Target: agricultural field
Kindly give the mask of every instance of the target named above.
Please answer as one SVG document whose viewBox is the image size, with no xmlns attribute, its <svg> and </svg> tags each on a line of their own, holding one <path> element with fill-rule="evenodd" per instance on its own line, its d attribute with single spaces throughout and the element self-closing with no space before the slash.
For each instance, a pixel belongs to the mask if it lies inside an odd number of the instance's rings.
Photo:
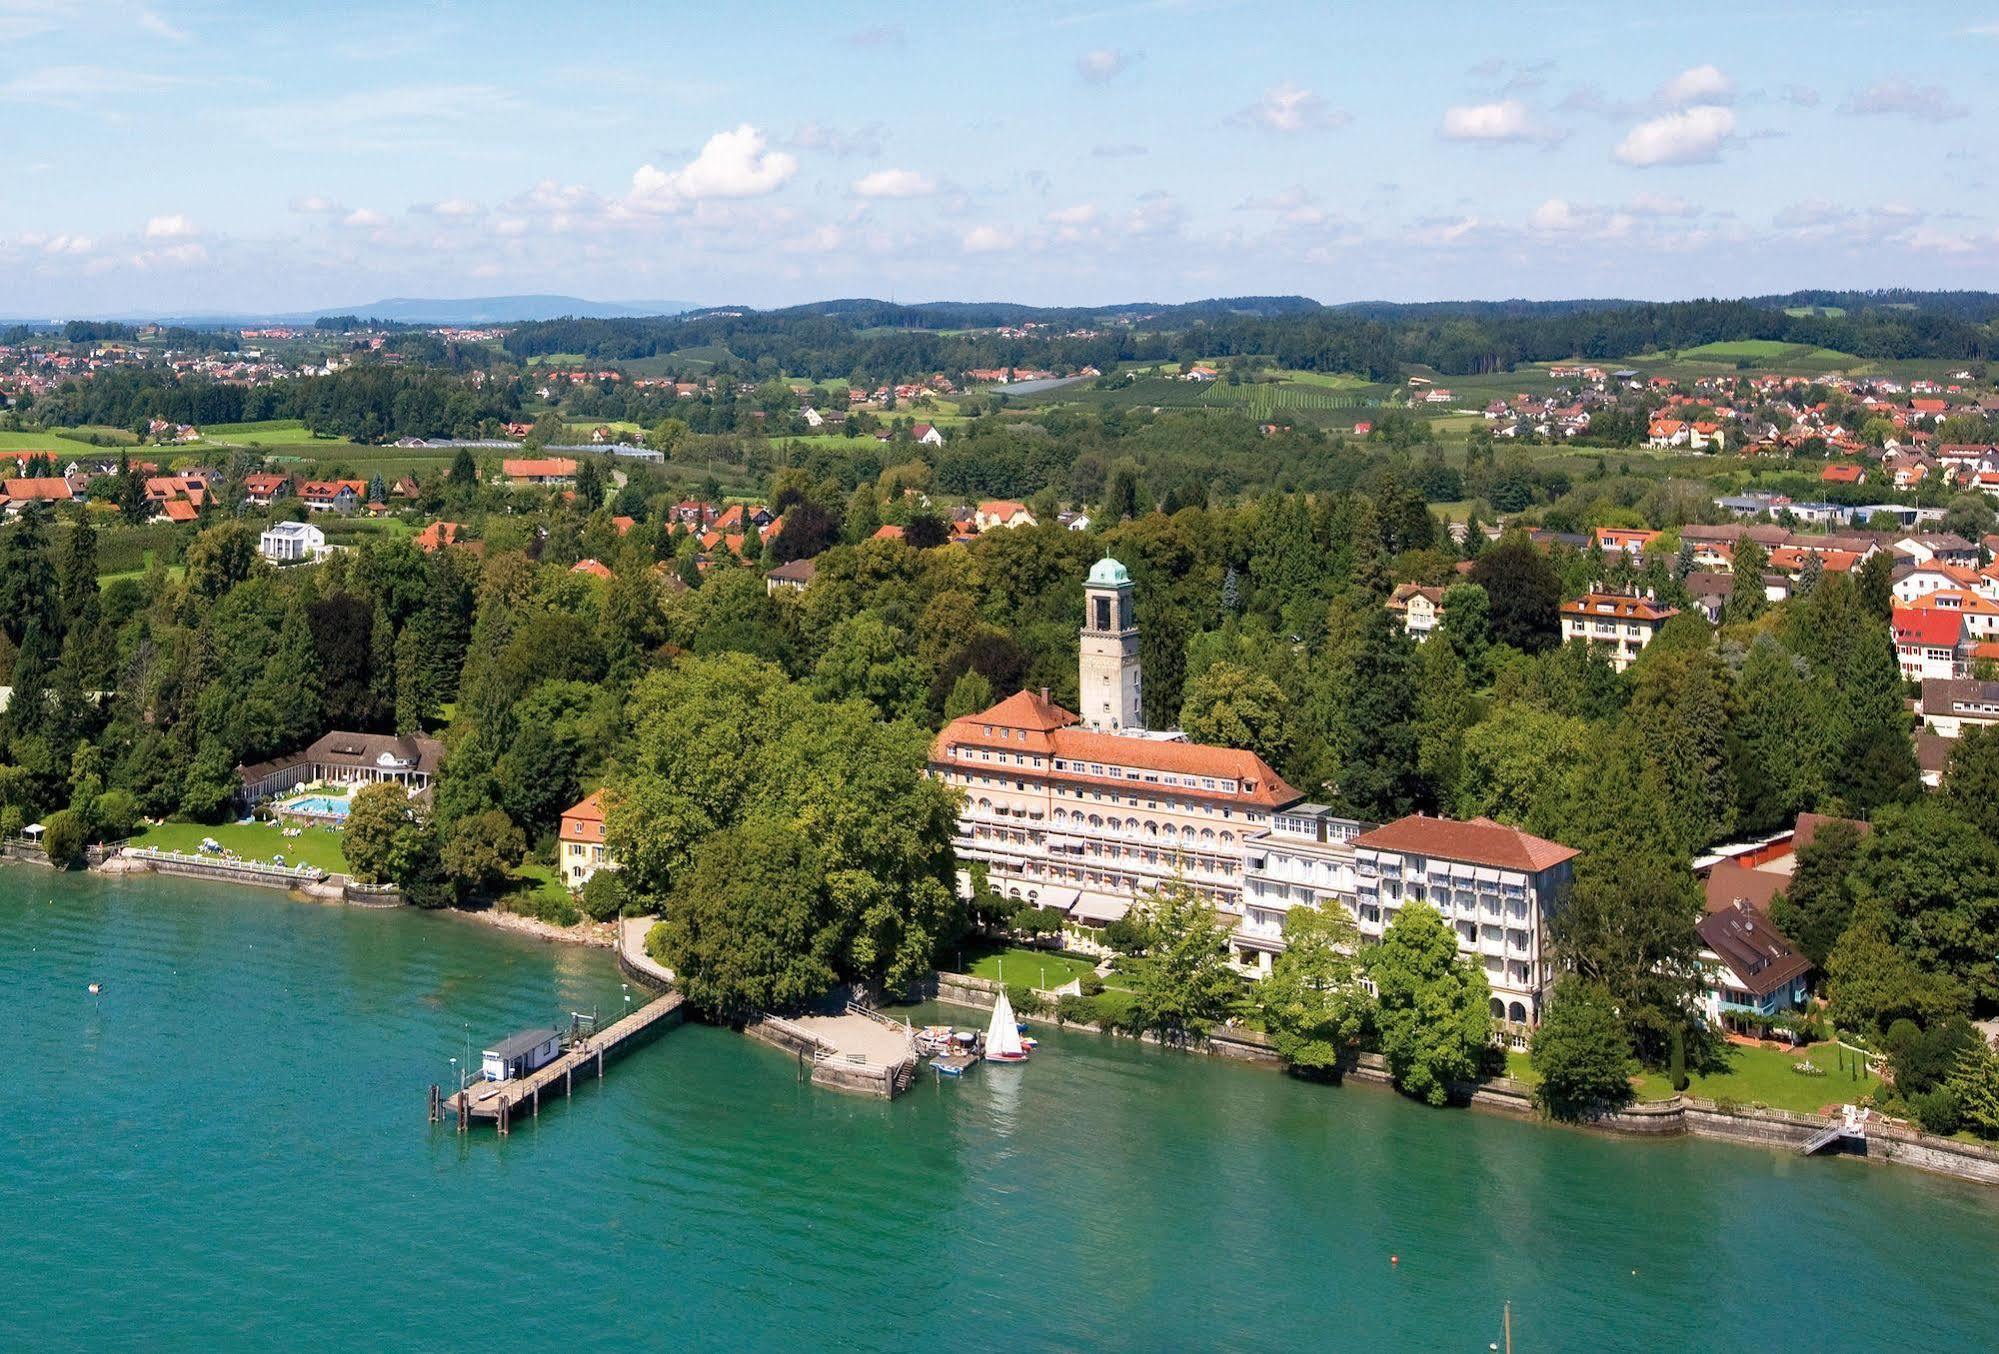
<svg viewBox="0 0 1999 1354">
<path fill-rule="evenodd" d="M 298 420 L 272 420 L 262 422 L 208 425 L 201 428 L 204 442 L 235 446 L 284 447 L 306 445 L 335 440 L 318 438 Z"/>
<path fill-rule="evenodd" d="M 1677 358 L 1680 363 L 1718 364 L 1735 367 L 1745 363 L 1755 368 L 1807 375 L 1861 368 L 1869 364 L 1854 355 L 1808 345 L 1788 344 L 1772 340 L 1735 340 L 1712 343 L 1679 351 Z M 1669 361 L 1663 364 L 1670 368 L 1674 364 Z"/>
<path fill-rule="evenodd" d="M 130 433 L 108 428 L 84 428 L 61 432 L 32 432 L 0 431 L 0 453 L 21 452 L 50 452 L 74 456 L 107 450 L 114 446 L 130 446 L 136 441 Z M 93 446 L 89 440 L 93 433 L 110 446 Z"/>
</svg>

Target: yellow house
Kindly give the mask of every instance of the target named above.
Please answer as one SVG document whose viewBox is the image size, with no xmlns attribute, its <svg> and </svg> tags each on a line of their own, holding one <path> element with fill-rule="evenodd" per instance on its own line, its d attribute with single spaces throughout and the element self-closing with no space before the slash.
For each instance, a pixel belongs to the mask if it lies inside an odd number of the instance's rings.
<svg viewBox="0 0 1999 1354">
<path fill-rule="evenodd" d="M 597 790 L 564 812 L 560 821 L 558 866 L 560 881 L 572 891 L 580 891 L 599 868 L 616 868 L 616 862 L 609 857 L 605 843 L 606 819 L 602 790 Z"/>
</svg>

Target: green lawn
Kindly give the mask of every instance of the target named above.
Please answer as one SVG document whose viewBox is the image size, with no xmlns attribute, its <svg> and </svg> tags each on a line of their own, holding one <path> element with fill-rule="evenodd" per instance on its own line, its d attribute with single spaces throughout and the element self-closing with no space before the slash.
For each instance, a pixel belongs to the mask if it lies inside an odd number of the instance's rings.
<svg viewBox="0 0 1999 1354">
<path fill-rule="evenodd" d="M 1730 1045 L 1727 1052 L 1728 1068 L 1721 1072 L 1690 1075 L 1688 1092 L 1690 1096 L 1811 1114 L 1830 1104 L 1857 1102 L 1863 1096 L 1879 1097 L 1883 1088 L 1879 1078 L 1870 1072 L 1856 1078 L 1850 1069 L 1841 1065 L 1841 1053 L 1834 1043 L 1821 1043 L 1806 1050 L 1792 1051 Z M 1674 1095 L 1666 1074 L 1648 1071 L 1634 1081 L 1635 1098 L 1641 1101 L 1668 1100 Z M 1507 1075 L 1531 1084 L 1535 1079 L 1527 1053 L 1509 1052 L 1506 1057 Z M 1793 1071 L 1793 1064 L 1808 1059 L 1826 1071 L 1825 1076 L 1809 1076 Z"/>
<path fill-rule="evenodd" d="M 1094 961 L 1085 958 L 1064 956 L 1053 952 L 1013 947 L 1001 949 L 989 949 L 975 957 L 967 956 L 969 973 L 982 979 L 1001 980 L 1004 965 L 1004 981 L 1010 984 L 1026 983 L 1037 988 L 1054 988 L 1094 970 Z"/>
<path fill-rule="evenodd" d="M 264 823 L 211 825 L 171 822 L 139 830 L 129 844 L 195 853 L 204 837 L 209 837 L 245 858 L 268 862 L 274 854 L 282 854 L 288 864 L 307 864 L 336 874 L 348 871 L 338 830 L 316 827 L 307 827 L 301 837 L 285 838 L 277 825 Z"/>
<path fill-rule="evenodd" d="M 1840 1064 L 1842 1055 L 1835 1044 L 1814 1044 L 1808 1052 L 1731 1046 L 1728 1051 L 1729 1068 L 1724 1072 L 1690 1076 L 1689 1095 L 1812 1114 L 1827 1104 L 1855 1102 L 1862 1096 L 1880 1096 L 1882 1082 L 1870 1072 L 1857 1078 Z M 1664 1075 L 1648 1073 L 1636 1084 L 1639 1099 L 1667 1099 L 1672 1095 L 1670 1083 Z M 1807 1076 L 1794 1071 L 1792 1065 L 1807 1058 L 1825 1071 L 1825 1076 Z"/>
<path fill-rule="evenodd" d="M 318 440 L 299 420 L 273 420 L 258 422 L 204 425 L 200 430 L 207 440 L 254 441 L 266 446 L 287 446 L 308 444 Z"/>
</svg>

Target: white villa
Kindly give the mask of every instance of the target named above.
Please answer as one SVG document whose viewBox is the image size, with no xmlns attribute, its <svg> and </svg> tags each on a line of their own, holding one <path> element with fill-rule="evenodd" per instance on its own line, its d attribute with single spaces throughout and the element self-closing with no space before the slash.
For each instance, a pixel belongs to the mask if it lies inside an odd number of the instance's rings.
<svg viewBox="0 0 1999 1354">
<path fill-rule="evenodd" d="M 328 551 L 324 533 L 319 527 L 305 522 L 286 521 L 273 524 L 260 534 L 259 553 L 265 559 L 275 563 L 294 563 L 318 559 Z"/>
</svg>

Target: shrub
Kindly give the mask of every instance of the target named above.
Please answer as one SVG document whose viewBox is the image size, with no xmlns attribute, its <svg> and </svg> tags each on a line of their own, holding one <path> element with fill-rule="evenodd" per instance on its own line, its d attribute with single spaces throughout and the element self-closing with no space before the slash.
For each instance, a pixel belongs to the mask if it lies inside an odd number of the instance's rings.
<svg viewBox="0 0 1999 1354">
<path fill-rule="evenodd" d="M 1924 1131 L 1939 1135 L 1948 1135 L 1956 1132 L 1961 1125 L 1961 1106 L 1957 1092 L 1946 1086 L 1940 1086 L 1907 1098 L 1913 1116 Z"/>
<path fill-rule="evenodd" d="M 1101 1024 L 1101 1013 L 1097 1003 L 1092 996 L 1080 996 L 1069 994 L 1060 997 L 1056 1003 L 1054 1018 L 1058 1024 L 1082 1023 L 1087 1024 Z"/>
<path fill-rule="evenodd" d="M 582 912 L 592 920 L 602 922 L 616 919 L 624 905 L 624 892 L 616 872 L 600 869 L 593 874 L 580 892 L 579 901 Z"/>
<path fill-rule="evenodd" d="M 1043 1000 L 1029 984 L 1007 984 L 1005 992 L 1016 1014 L 1023 1017 L 1043 1013 Z"/>
<path fill-rule="evenodd" d="M 10 804 L 0 808 L 0 836 L 9 837 L 16 837 L 20 835 L 26 823 L 24 812 L 20 806 Z"/>
<path fill-rule="evenodd" d="M 1087 998 L 1093 998 L 1101 994 L 1105 989 L 1106 985 L 1102 977 L 1092 971 L 1079 975 L 1078 980 L 1080 990 L 1082 995 Z"/>
<path fill-rule="evenodd" d="M 139 807 L 135 796 L 127 790 L 112 789 L 96 797 L 92 811 L 100 840 L 117 841 L 130 835 L 138 817 Z"/>
<path fill-rule="evenodd" d="M 51 863 L 61 868 L 70 868 L 81 860 L 87 834 L 85 825 L 80 815 L 68 808 L 49 815 L 45 822 L 43 845 Z"/>
</svg>

